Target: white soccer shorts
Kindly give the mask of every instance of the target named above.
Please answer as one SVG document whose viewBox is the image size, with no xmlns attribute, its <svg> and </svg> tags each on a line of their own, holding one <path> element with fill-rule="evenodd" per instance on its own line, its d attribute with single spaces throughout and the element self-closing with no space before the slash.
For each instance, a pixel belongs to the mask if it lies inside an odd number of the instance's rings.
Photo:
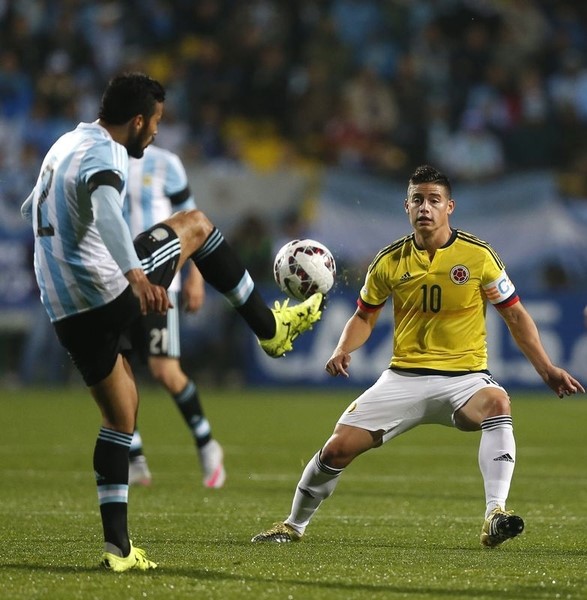
<svg viewBox="0 0 587 600">
<path fill-rule="evenodd" d="M 362 428 L 369 431 L 383 431 L 383 443 L 421 424 L 438 424 L 448 426 L 455 426 L 454 415 L 478 390 L 488 387 L 503 389 L 488 373 L 473 373 L 455 376 L 433 375 L 423 375 L 387 369 L 374 384 L 349 405 L 339 419 L 338 423 Z"/>
</svg>

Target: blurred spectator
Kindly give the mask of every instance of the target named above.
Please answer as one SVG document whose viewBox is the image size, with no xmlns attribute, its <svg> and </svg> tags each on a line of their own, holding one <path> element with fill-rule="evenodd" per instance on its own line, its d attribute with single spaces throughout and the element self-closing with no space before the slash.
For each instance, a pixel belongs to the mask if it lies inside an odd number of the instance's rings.
<svg viewBox="0 0 587 600">
<path fill-rule="evenodd" d="M 81 26 L 92 53 L 93 63 L 99 75 L 106 81 L 122 68 L 125 58 L 126 40 L 124 26 L 125 22 L 132 22 L 132 19 L 124 19 L 123 6 L 115 0 L 108 0 L 98 3 L 87 3 L 82 5 L 81 12 Z"/>
<path fill-rule="evenodd" d="M 426 153 L 426 117 L 428 109 L 427 88 L 417 71 L 415 62 L 412 56 L 406 53 L 399 58 L 397 66 L 397 74 L 391 85 L 397 108 L 398 116 L 397 122 L 394 128 L 393 138 L 394 142 L 405 151 L 410 165 L 417 164 Z"/>
<path fill-rule="evenodd" d="M 48 55 L 43 73 L 36 81 L 36 97 L 37 101 L 44 105 L 48 113 L 52 118 L 61 114 L 64 106 L 71 102 L 71 99 L 75 96 L 77 89 L 76 83 L 71 73 L 71 61 L 69 56 L 64 50 L 57 50 Z"/>
<path fill-rule="evenodd" d="M 501 63 L 494 61 L 488 64 L 483 79 L 469 88 L 465 106 L 467 111 L 478 111 L 490 128 L 498 132 L 503 133 L 518 125 L 521 115 L 520 98 L 511 74 Z"/>
<path fill-rule="evenodd" d="M 293 100 L 292 120 L 293 126 L 293 136 L 298 146 L 303 153 L 310 157 L 323 159 L 325 155 L 322 135 L 325 123 L 329 121 L 336 109 L 338 88 L 331 76 L 326 63 L 315 59 L 308 65 L 304 74 L 305 80 L 298 94 Z"/>
<path fill-rule="evenodd" d="M 343 43 L 347 45 L 355 52 L 360 52 L 365 46 L 368 40 L 378 31 L 383 19 L 383 15 L 380 9 L 380 3 L 373 0 L 333 0 L 331 10 L 331 14 L 337 29 L 338 34 Z"/>
<path fill-rule="evenodd" d="M 494 6 L 500 17 L 498 28 L 492 53 L 494 62 L 499 64 L 516 78 L 525 70 L 528 65 L 534 62 L 552 34 L 552 29 L 545 15 L 535 0 L 516 0 L 516 2 L 495 2 Z M 519 33 L 523 31 L 523 36 Z"/>
<path fill-rule="evenodd" d="M 33 145 L 25 143 L 21 146 L 11 147 L 7 145 L 0 147 L 0 220 L 3 226 L 15 230 L 29 228 L 20 215 L 20 207 L 24 200 L 28 196 L 36 181 L 39 169 L 39 163 L 37 151 Z"/>
<path fill-rule="evenodd" d="M 254 62 L 248 64 L 244 71 L 239 98 L 239 112 L 246 117 L 258 122 L 268 121 L 277 126 L 280 133 L 285 134 L 289 133 L 289 122 L 288 118 L 289 108 L 288 100 L 289 78 L 289 69 L 286 52 L 280 43 L 271 43 L 260 48 Z"/>
<path fill-rule="evenodd" d="M 24 117 L 29 111 L 33 101 L 33 87 L 30 79 L 24 70 L 20 61 L 19 57 L 15 51 L 6 49 L 0 52 L 0 117 L 11 119 L 16 119 Z"/>
<path fill-rule="evenodd" d="M 541 73 L 538 68 L 530 67 L 521 74 L 518 80 L 518 93 L 520 109 L 520 118 L 517 126 L 510 131 L 506 139 L 506 152 L 509 162 L 513 167 L 521 169 L 534 168 L 545 168 L 557 166 L 560 160 L 559 143 L 559 133 L 553 119 L 552 106 L 546 92 L 546 87 Z"/>
<path fill-rule="evenodd" d="M 426 24 L 420 32 L 410 40 L 408 50 L 414 61 L 414 66 L 418 79 L 426 85 L 427 92 L 426 97 L 430 106 L 441 104 L 446 105 L 450 98 L 451 78 L 451 63 L 450 46 L 438 22 L 434 21 Z"/>
<path fill-rule="evenodd" d="M 503 173 L 505 167 L 503 146 L 499 138 L 488 129 L 481 114 L 476 111 L 470 111 L 464 115 L 461 126 L 453 135 L 448 137 L 446 146 L 436 158 L 442 169 L 454 177 L 464 180 L 478 181 L 491 178 Z"/>
<path fill-rule="evenodd" d="M 361 67 L 347 82 L 342 90 L 343 96 L 348 108 L 348 117 L 352 124 L 364 135 L 372 139 L 379 139 L 389 136 L 398 124 L 399 114 L 392 88 L 370 67 Z"/>
<path fill-rule="evenodd" d="M 251 214 L 244 217 L 241 222 L 230 235 L 229 240 L 240 256 L 243 263 L 255 281 L 261 283 L 273 281 L 272 269 L 273 265 L 273 242 L 271 234 L 266 225 L 266 221 L 255 214 Z"/>
</svg>

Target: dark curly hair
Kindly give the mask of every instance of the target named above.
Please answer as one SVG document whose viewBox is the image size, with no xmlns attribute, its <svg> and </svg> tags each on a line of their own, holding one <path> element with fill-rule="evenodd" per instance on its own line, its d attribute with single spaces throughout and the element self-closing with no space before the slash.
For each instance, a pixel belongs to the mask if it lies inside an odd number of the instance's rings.
<svg viewBox="0 0 587 600">
<path fill-rule="evenodd" d="M 451 183 L 448 177 L 430 165 L 421 165 L 416 168 L 409 180 L 409 185 L 416 185 L 424 183 L 432 183 L 440 185 L 446 188 L 446 189 L 450 198 L 452 195 Z"/>
<path fill-rule="evenodd" d="M 142 73 L 134 72 L 117 75 L 111 79 L 102 97 L 99 113 L 99 118 L 109 124 L 116 125 L 124 124 L 134 117 L 140 114 L 148 121 L 154 113 L 157 102 L 165 102 L 165 91 L 162 85 L 157 81 Z"/>
</svg>

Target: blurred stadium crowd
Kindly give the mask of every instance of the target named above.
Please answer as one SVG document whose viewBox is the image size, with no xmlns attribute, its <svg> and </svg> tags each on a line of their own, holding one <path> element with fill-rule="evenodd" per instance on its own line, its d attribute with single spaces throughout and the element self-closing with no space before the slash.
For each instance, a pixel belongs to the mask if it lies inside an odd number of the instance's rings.
<svg viewBox="0 0 587 600">
<path fill-rule="evenodd" d="M 0 0 L 0 227 L 23 227 L 18 208 L 34 184 L 42 157 L 58 135 L 96 117 L 101 92 L 110 76 L 123 70 L 141 69 L 164 83 L 169 97 L 156 143 L 180 154 L 187 166 L 220 165 L 266 173 L 286 169 L 332 167 L 402 182 L 418 163 L 430 162 L 458 180 L 477 183 L 514 173 L 545 168 L 556 173 L 560 197 L 587 200 L 587 1 L 569 0 Z M 251 216 L 231 233 L 249 267 L 261 281 L 269 275 L 274 249 L 260 221 Z M 285 227 L 297 225 L 294 213 L 284 225 L 284 236 L 293 235 Z"/>
<path fill-rule="evenodd" d="M 429 160 L 458 178 L 481 179 L 518 169 L 553 167 L 566 172 L 568 186 L 583 180 L 570 175 L 587 171 L 587 3 L 574 0 L 255 0 L 101 0 L 1 0 L 0 5 L 0 172 L 3 200 L 19 203 L 30 187 L 29 172 L 35 175 L 40 158 L 58 135 L 83 120 L 94 120 L 104 81 L 122 69 L 141 68 L 166 84 L 169 98 L 159 142 L 191 161 L 227 161 L 267 169 L 307 160 L 388 176 L 402 176 L 416 164 Z"/>
</svg>

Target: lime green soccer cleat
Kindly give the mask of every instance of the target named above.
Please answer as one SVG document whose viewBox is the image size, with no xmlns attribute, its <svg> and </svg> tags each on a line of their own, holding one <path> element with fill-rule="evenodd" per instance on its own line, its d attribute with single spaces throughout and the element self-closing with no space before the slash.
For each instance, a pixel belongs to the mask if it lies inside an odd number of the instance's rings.
<svg viewBox="0 0 587 600">
<path fill-rule="evenodd" d="M 295 542 L 300 540 L 302 536 L 290 526 L 283 522 L 273 523 L 271 528 L 254 536 L 250 541 L 254 543 L 263 542 L 284 543 Z"/>
<path fill-rule="evenodd" d="M 144 571 L 157 568 L 157 564 L 146 558 L 146 552 L 142 549 L 134 547 L 131 542 L 130 554 L 126 557 L 120 557 L 108 552 L 104 552 L 100 565 L 107 570 L 119 573 L 134 569 Z"/>
<path fill-rule="evenodd" d="M 501 507 L 496 507 L 490 514 L 485 521 L 483 525 L 480 540 L 482 545 L 490 548 L 495 547 L 510 539 L 515 537 L 522 533 L 524 529 L 524 522 L 522 518 L 513 514 L 513 511 L 504 511 Z"/>
<path fill-rule="evenodd" d="M 266 354 L 275 358 L 280 357 L 293 349 L 293 341 L 302 333 L 312 328 L 312 324 L 321 319 L 324 296 L 319 291 L 306 300 L 294 306 L 289 306 L 289 298 L 282 303 L 276 301 L 272 311 L 276 321 L 276 332 L 274 337 L 270 339 L 259 340 L 259 344 Z"/>
</svg>

